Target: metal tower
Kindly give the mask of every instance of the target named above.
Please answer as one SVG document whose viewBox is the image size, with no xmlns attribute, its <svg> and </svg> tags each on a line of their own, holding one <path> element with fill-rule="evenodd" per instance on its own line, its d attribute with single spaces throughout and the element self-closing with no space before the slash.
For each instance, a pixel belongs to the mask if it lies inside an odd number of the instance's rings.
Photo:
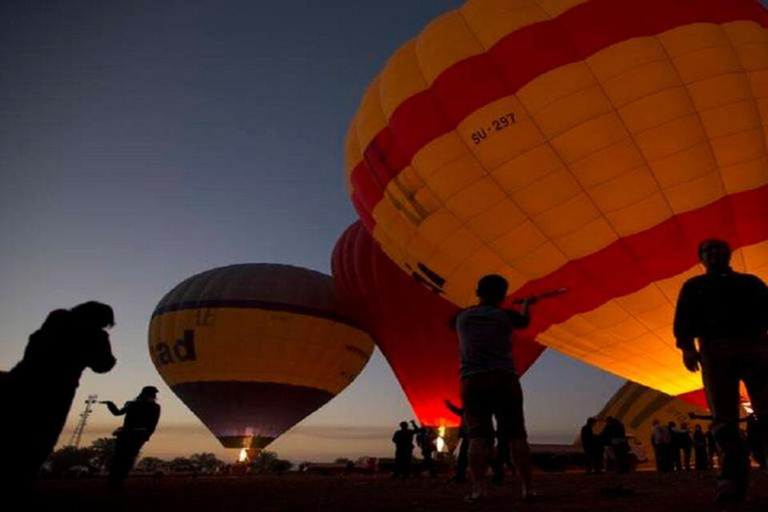
<svg viewBox="0 0 768 512">
<path fill-rule="evenodd" d="M 95 394 L 89 395 L 85 401 L 85 409 L 80 415 L 80 419 L 76 428 L 73 433 L 68 446 L 74 446 L 75 448 L 79 448 L 81 438 L 87 422 L 87 420 L 92 411 L 92 405 L 97 402 L 98 395 Z"/>
</svg>

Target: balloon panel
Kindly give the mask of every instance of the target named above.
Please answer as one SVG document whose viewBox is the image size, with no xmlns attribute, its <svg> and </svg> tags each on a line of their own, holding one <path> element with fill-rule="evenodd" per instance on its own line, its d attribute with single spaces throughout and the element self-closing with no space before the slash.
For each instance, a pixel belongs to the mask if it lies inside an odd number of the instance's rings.
<svg viewBox="0 0 768 512">
<path fill-rule="evenodd" d="M 471 2 L 439 18 L 397 52 L 369 88 L 350 127 L 347 148 L 348 185 L 359 216 L 387 255 L 409 274 L 416 271 L 459 307 L 471 304 L 476 280 L 490 272 L 502 274 L 510 281 L 512 298 L 566 286 L 570 293 L 538 304 L 528 335 L 549 346 L 611 372 L 674 395 L 700 388 L 700 379 L 682 369 L 670 328 L 677 293 L 684 279 L 698 273 L 696 247 L 703 238 L 721 237 L 733 244 L 734 268 L 768 278 L 768 170 L 764 129 L 768 91 L 768 14 L 753 0 L 687 2 L 683 0 L 557 2 L 524 0 L 513 2 Z"/>
<path fill-rule="evenodd" d="M 169 385 L 207 381 L 270 382 L 317 388 L 335 394 L 344 389 L 364 366 L 372 352 L 371 340 L 364 332 L 348 325 L 322 318 L 276 310 L 263 309 L 266 305 L 259 308 L 217 308 L 191 309 L 164 313 L 154 317 L 150 325 L 150 350 L 153 361 Z M 200 318 L 207 318 L 202 325 Z"/>
</svg>

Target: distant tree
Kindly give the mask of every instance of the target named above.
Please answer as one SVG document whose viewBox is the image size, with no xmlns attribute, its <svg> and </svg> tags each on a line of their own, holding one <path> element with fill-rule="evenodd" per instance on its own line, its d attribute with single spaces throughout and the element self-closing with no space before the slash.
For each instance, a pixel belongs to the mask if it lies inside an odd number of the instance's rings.
<svg viewBox="0 0 768 512">
<path fill-rule="evenodd" d="M 171 460 L 170 465 L 171 471 L 178 472 L 195 471 L 197 468 L 196 464 L 188 458 L 182 457 L 178 457 Z"/>
<path fill-rule="evenodd" d="M 140 460 L 136 466 L 137 470 L 148 473 L 155 473 L 167 463 L 161 459 L 154 457 L 145 457 Z"/>
<path fill-rule="evenodd" d="M 109 465 L 112 459 L 115 449 L 115 438 L 98 438 L 92 442 L 90 447 L 93 451 L 93 465 L 101 471 L 104 471 Z"/>
<path fill-rule="evenodd" d="M 226 464 L 217 458 L 213 453 L 204 452 L 191 455 L 189 459 L 192 463 L 198 467 L 204 472 L 208 473 L 213 472 L 222 467 Z"/>
<path fill-rule="evenodd" d="M 61 475 L 76 466 L 93 467 L 93 462 L 95 455 L 93 448 L 76 448 L 71 446 L 67 446 L 53 452 L 48 460 L 50 467 L 51 474 L 56 475 Z"/>
<path fill-rule="evenodd" d="M 281 460 L 275 452 L 266 451 L 262 451 L 252 461 L 251 466 L 254 471 L 261 473 L 275 473 L 280 474 L 290 470 L 293 465 L 290 461 L 285 460 Z"/>
</svg>

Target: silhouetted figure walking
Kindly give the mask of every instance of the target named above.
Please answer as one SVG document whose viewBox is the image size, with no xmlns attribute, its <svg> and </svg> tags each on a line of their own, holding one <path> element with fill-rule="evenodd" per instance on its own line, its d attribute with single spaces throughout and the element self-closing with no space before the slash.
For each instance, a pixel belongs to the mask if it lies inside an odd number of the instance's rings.
<svg viewBox="0 0 768 512">
<path fill-rule="evenodd" d="M 709 463 L 707 451 L 707 438 L 700 425 L 696 425 L 694 429 L 693 440 L 693 444 L 695 455 L 695 467 L 697 471 L 701 471 L 709 469 Z"/>
<path fill-rule="evenodd" d="M 425 427 L 417 427 L 414 422 L 413 425 L 416 431 L 416 443 L 421 452 L 423 463 L 423 469 L 426 470 L 431 478 L 435 477 L 437 473 L 437 468 L 433 459 L 433 455 L 437 448 L 436 446 L 437 436 L 433 429 Z"/>
<path fill-rule="evenodd" d="M 400 430 L 396 431 L 391 441 L 395 444 L 395 465 L 393 477 L 409 478 L 411 471 L 413 446 L 413 442 L 416 431 L 408 428 L 408 423 L 404 421 L 400 423 Z"/>
<path fill-rule="evenodd" d="M 746 447 L 739 434 L 739 382 L 743 381 L 752 400 L 752 405 L 758 417 L 768 417 L 768 313 L 768 286 L 756 276 L 734 272 L 730 266 L 731 249 L 726 242 L 719 240 L 706 240 L 699 245 L 699 257 L 707 272 L 685 282 L 679 296 L 675 314 L 674 331 L 678 347 L 682 350 L 684 366 L 692 373 L 702 369 L 702 378 L 713 419 L 713 431 L 721 450 L 721 474 L 718 483 L 717 499 L 723 501 L 743 500 L 746 491 L 748 478 L 748 457 Z M 768 439 L 764 424 L 761 428 L 763 444 Z"/>
<path fill-rule="evenodd" d="M 105 373 L 112 369 L 115 363 L 106 329 L 114 325 L 114 315 L 111 306 L 96 302 L 87 302 L 69 310 L 61 309 L 50 312 L 41 328 L 30 336 L 23 358 L 4 378 L 0 391 L 0 402 L 6 414 L 13 414 L 13 420 L 5 416 L 0 424 L 0 452 L 3 456 L 0 472 L 0 486 L 7 485 L 9 489 L 19 491 L 35 477 L 40 467 L 52 452 L 64 425 L 84 369 L 89 368 L 98 373 Z"/>
<path fill-rule="evenodd" d="M 471 501 L 487 496 L 486 475 L 495 435 L 508 442 L 513 461 L 522 481 L 522 495 L 524 499 L 530 496 L 531 472 L 530 454 L 523 412 L 523 395 L 512 359 L 512 330 L 525 328 L 529 323 L 528 306 L 535 299 L 529 299 L 523 302 L 520 312 L 500 308 L 508 290 L 508 282 L 500 275 L 488 275 L 479 280 L 476 291 L 480 304 L 463 310 L 456 318 L 456 328 L 459 340 L 460 356 L 461 395 L 470 439 L 469 462 L 472 473 L 472 491 L 465 499 Z M 492 423 L 495 417 L 497 424 L 497 433 Z"/>
<path fill-rule="evenodd" d="M 145 386 L 135 400 L 127 402 L 121 410 L 112 401 L 102 401 L 114 416 L 125 415 L 123 425 L 114 432 L 115 438 L 115 449 L 109 472 L 109 485 L 114 490 L 121 489 L 125 478 L 133 467 L 141 449 L 155 431 L 160 415 L 160 407 L 156 401 L 157 389 L 153 386 Z"/>
<path fill-rule="evenodd" d="M 598 473 L 602 472 L 603 447 L 600 437 L 593 430 L 597 419 L 590 417 L 581 429 L 580 436 L 582 446 L 585 456 L 586 473 Z"/>
</svg>

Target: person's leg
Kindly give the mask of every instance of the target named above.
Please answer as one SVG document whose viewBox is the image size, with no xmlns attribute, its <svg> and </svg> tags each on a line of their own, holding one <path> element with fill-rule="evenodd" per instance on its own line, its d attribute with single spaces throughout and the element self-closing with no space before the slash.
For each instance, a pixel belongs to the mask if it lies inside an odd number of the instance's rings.
<svg viewBox="0 0 768 512">
<path fill-rule="evenodd" d="M 718 485 L 718 500 L 742 499 L 746 488 L 748 474 L 746 449 L 739 433 L 738 423 L 739 417 L 739 380 L 738 369 L 734 364 L 733 346 L 729 347 L 725 342 L 702 347 L 702 377 L 708 401 L 713 417 L 713 432 L 720 450 L 720 462 L 721 472 Z"/>
<path fill-rule="evenodd" d="M 115 446 L 110 465 L 109 474 L 109 487 L 113 490 L 121 490 L 125 478 L 130 470 L 132 459 L 130 441 L 123 436 L 116 438 Z"/>
<path fill-rule="evenodd" d="M 472 485 L 472 492 L 467 498 L 471 500 L 482 498 L 487 495 L 487 485 L 486 476 L 494 435 L 492 419 L 492 412 L 489 399 L 494 390 L 494 385 L 491 374 L 476 374 L 461 380 L 461 393 L 467 427 L 467 435 L 469 439 L 469 445 L 468 460 Z"/>
<path fill-rule="evenodd" d="M 457 483 L 463 483 L 466 479 L 466 473 L 468 465 L 469 437 L 465 436 L 461 440 L 458 457 L 457 458 L 456 474 L 455 479 Z"/>
<path fill-rule="evenodd" d="M 531 493 L 532 477 L 532 467 L 529 446 L 526 439 L 513 440 L 509 443 L 511 456 L 519 474 L 521 479 L 521 492 L 523 500 L 528 498 Z"/>
<path fill-rule="evenodd" d="M 522 388 L 516 375 L 512 374 L 501 374 L 498 387 L 499 393 L 495 398 L 497 403 L 494 413 L 496 417 L 499 434 L 502 438 L 510 440 L 508 445 L 511 459 L 516 468 L 521 480 L 521 494 L 524 500 L 532 495 L 531 485 L 532 481 L 532 469 L 529 445 L 527 441 L 527 434 L 525 426 Z"/>
<path fill-rule="evenodd" d="M 412 459 L 413 457 L 412 452 L 406 452 L 404 456 L 403 469 L 403 477 L 406 478 L 410 477 L 412 470 Z"/>
<path fill-rule="evenodd" d="M 482 437 L 471 437 L 469 447 L 469 466 L 472 479 L 472 491 L 471 498 L 475 499 L 487 496 L 487 474 L 492 440 Z"/>
<path fill-rule="evenodd" d="M 753 408 L 758 419 L 758 428 L 761 440 L 761 447 L 757 447 L 757 463 L 765 470 L 765 456 L 768 452 L 768 341 L 763 340 L 746 353 L 742 362 L 744 368 L 742 376 Z"/>
</svg>

